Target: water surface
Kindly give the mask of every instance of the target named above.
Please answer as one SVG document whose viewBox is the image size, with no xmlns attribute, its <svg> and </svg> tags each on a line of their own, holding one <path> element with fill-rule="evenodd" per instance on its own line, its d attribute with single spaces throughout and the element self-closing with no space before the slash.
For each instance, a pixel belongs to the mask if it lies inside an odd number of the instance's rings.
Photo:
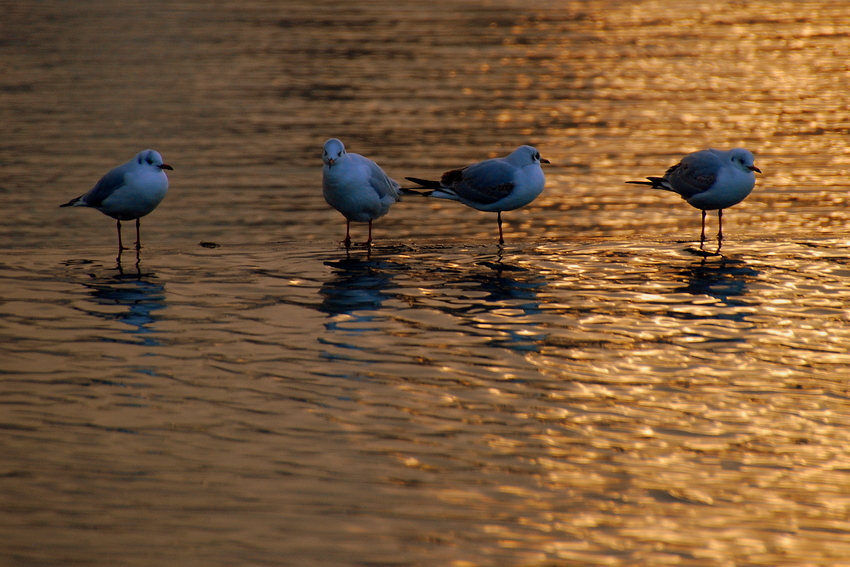
<svg viewBox="0 0 850 567">
<path fill-rule="evenodd" d="M 839 565 L 850 556 L 848 515 L 850 314 L 846 120 L 850 13 L 839 2 L 519 2 L 515 1 L 357 2 L 324 7 L 302 2 L 68 2 L 8 3 L 0 28 L 0 119 L 8 132 L 0 141 L 0 345 L 0 557 L 4 565 L 450 565 L 456 567 L 517 565 Z M 345 221 L 321 198 L 321 144 L 331 135 L 379 162 L 393 177 L 425 177 L 530 143 L 550 160 L 545 193 L 530 206 L 504 214 L 507 244 L 498 247 L 495 217 L 451 203 L 406 198 L 375 224 L 375 248 L 341 249 Z M 698 252 L 699 213 L 675 196 L 623 184 L 664 170 L 689 150 L 740 146 L 751 148 L 763 173 L 747 201 L 725 212 L 723 256 Z M 94 211 L 57 208 L 144 147 L 154 147 L 174 166 L 168 198 L 142 222 L 143 250 L 116 265 L 114 221 Z M 353 226 L 355 241 L 365 239 L 366 226 Z"/>
</svg>

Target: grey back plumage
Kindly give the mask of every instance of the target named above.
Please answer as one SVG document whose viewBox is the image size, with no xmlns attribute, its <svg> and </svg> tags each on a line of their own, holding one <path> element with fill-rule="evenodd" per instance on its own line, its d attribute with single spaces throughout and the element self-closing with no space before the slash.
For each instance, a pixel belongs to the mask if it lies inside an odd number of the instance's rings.
<svg viewBox="0 0 850 567">
<path fill-rule="evenodd" d="M 110 171 L 101 178 L 89 192 L 78 198 L 82 200 L 89 206 L 96 208 L 100 206 L 106 198 L 107 198 L 116 190 L 123 186 L 125 182 L 125 177 L 129 167 L 127 163 Z"/>
<path fill-rule="evenodd" d="M 458 170 L 453 170 L 444 174 L 441 182 L 444 187 L 449 188 L 457 195 L 464 199 L 484 204 L 494 203 L 509 195 L 515 189 L 513 180 L 516 169 L 513 165 L 498 159 L 483 161 Z"/>
<path fill-rule="evenodd" d="M 716 151 L 712 150 L 703 150 L 687 155 L 677 164 L 668 169 L 663 178 L 668 181 L 671 190 L 688 199 L 699 193 L 709 190 L 714 184 L 717 178 L 717 172 L 723 165 Z"/>
<path fill-rule="evenodd" d="M 388 176 L 380 166 L 378 166 L 376 162 L 364 157 L 362 159 L 369 163 L 369 184 L 376 192 L 382 200 L 386 197 L 390 197 L 395 201 L 401 200 L 400 184 L 396 181 Z M 356 154 L 352 154 L 358 157 L 363 157 Z"/>
<path fill-rule="evenodd" d="M 139 166 L 150 166 L 160 171 L 164 169 L 172 169 L 170 165 L 164 164 L 160 154 L 153 150 L 148 149 L 140 152 L 129 161 L 114 168 L 101 177 L 91 190 L 84 194 L 71 200 L 59 207 L 72 206 L 76 204 L 83 205 L 95 208 L 100 208 L 105 200 L 111 196 L 115 191 L 126 185 L 127 181 L 127 174 Z"/>
</svg>

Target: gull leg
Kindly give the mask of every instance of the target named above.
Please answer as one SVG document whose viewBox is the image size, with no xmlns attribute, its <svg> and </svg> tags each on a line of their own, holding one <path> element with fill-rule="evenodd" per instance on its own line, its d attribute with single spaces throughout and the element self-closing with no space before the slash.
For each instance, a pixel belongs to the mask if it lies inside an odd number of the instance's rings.
<svg viewBox="0 0 850 567">
<path fill-rule="evenodd" d="M 136 239 L 135 248 L 137 252 L 141 249 L 140 236 L 140 218 L 136 218 Z"/>
<path fill-rule="evenodd" d="M 372 241 L 372 219 L 369 219 L 368 224 L 368 240 L 367 238 L 366 244 L 367 248 L 371 247 Z"/>
<path fill-rule="evenodd" d="M 119 255 L 120 255 L 121 251 L 128 249 L 123 246 L 123 245 L 121 233 L 121 224 L 120 220 L 117 220 L 116 222 L 118 237 L 119 251 Z"/>
<path fill-rule="evenodd" d="M 120 272 L 121 270 L 121 259 L 122 253 L 125 248 L 123 247 L 121 235 L 121 225 L 120 220 L 116 220 L 117 224 L 118 242 L 119 246 L 118 247 L 118 255 L 116 259 L 117 266 Z"/>
<path fill-rule="evenodd" d="M 718 209 L 718 221 L 719 225 L 717 238 L 718 246 L 715 254 L 719 254 L 721 249 L 723 237 L 722 230 L 722 209 Z"/>
<path fill-rule="evenodd" d="M 345 246 L 347 249 L 351 246 L 350 229 L 350 220 L 346 219 L 346 236 L 344 240 L 342 242 Z"/>
<path fill-rule="evenodd" d="M 501 213 L 500 210 L 497 214 L 497 220 L 499 231 L 499 244 L 504 244 L 504 240 L 503 236 L 502 225 Z"/>
<path fill-rule="evenodd" d="M 702 209 L 702 224 L 701 229 L 700 246 L 700 250 L 704 250 L 705 233 L 705 229 L 706 211 Z"/>
</svg>

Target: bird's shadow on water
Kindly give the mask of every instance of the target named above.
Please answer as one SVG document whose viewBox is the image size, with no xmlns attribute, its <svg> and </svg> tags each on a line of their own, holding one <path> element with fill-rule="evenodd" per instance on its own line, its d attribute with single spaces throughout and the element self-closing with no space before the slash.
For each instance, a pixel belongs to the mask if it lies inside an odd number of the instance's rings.
<svg viewBox="0 0 850 567">
<path fill-rule="evenodd" d="M 749 294 L 749 284 L 760 275 L 760 271 L 750 266 L 743 260 L 721 256 L 712 256 L 710 262 L 707 256 L 698 262 L 679 268 L 674 274 L 686 284 L 673 291 L 698 296 L 710 296 L 728 305 L 743 305 L 747 303 L 742 299 Z"/>
<path fill-rule="evenodd" d="M 523 317 L 540 313 L 539 291 L 546 286 L 545 278 L 532 269 L 502 260 L 501 252 L 495 255 L 480 255 L 468 261 L 448 261 L 439 254 L 394 258 L 378 257 L 374 254 L 357 257 L 350 255 L 343 259 L 326 261 L 325 265 L 333 268 L 333 274 L 318 290 L 322 300 L 316 309 L 330 316 L 324 326 L 329 331 L 350 334 L 352 340 L 345 339 L 344 344 L 327 338 L 321 341 L 349 348 L 359 348 L 355 336 L 384 333 L 398 323 L 393 321 L 393 309 L 422 309 L 443 311 L 453 321 L 467 327 L 469 334 L 492 336 L 492 345 L 525 352 L 537 349 L 541 337 L 529 332 L 520 322 Z M 499 323 L 495 325 L 480 321 L 481 313 L 497 311 Z M 416 293 L 406 293 L 403 288 L 415 288 Z M 390 299 L 399 300 L 391 306 L 384 305 Z M 396 281 L 402 275 L 404 280 Z"/>
<path fill-rule="evenodd" d="M 446 285 L 456 287 L 471 283 L 478 284 L 478 290 L 488 292 L 485 302 L 495 302 L 511 299 L 528 299 L 537 297 L 535 291 L 546 282 L 527 267 L 504 262 L 501 250 L 496 255 L 480 255 L 472 261 L 461 265 L 454 263 L 449 267 L 438 259 L 423 260 L 412 257 L 403 260 L 391 259 L 369 252 L 363 256 L 357 257 L 347 253 L 344 259 L 325 261 L 325 265 L 334 269 L 334 275 L 322 285 L 319 293 L 324 299 L 317 309 L 328 314 L 350 313 L 359 309 L 374 310 L 380 308 L 382 303 L 393 295 L 386 292 L 398 275 L 405 274 L 422 282 L 438 279 L 442 281 L 441 287 Z M 397 252 L 400 250 L 390 249 L 382 252 Z M 538 309 L 536 302 L 533 309 Z"/>
<path fill-rule="evenodd" d="M 480 258 L 474 265 L 476 269 L 472 269 L 463 274 L 456 280 L 450 280 L 451 285 L 460 285 L 465 287 L 472 283 L 477 285 L 476 290 L 488 294 L 478 299 L 468 308 L 459 310 L 467 316 L 482 310 L 487 311 L 506 308 L 516 314 L 508 316 L 502 310 L 499 315 L 506 319 L 505 324 L 500 326 L 500 330 L 507 335 L 493 340 L 493 345 L 521 352 L 537 352 L 546 332 L 531 332 L 531 329 L 539 328 L 537 324 L 522 323 L 526 319 L 532 319 L 542 313 L 539 295 L 547 286 L 546 278 L 535 269 L 504 261 L 501 248 L 495 258 Z"/>
<path fill-rule="evenodd" d="M 377 257 L 373 259 L 371 253 L 363 257 L 352 257 L 348 253 L 345 259 L 325 261 L 323 264 L 333 269 L 333 276 L 322 285 L 319 291 L 322 301 L 318 306 L 318 310 L 329 315 L 346 314 L 350 315 L 361 312 L 356 318 L 363 321 L 374 319 L 374 312 L 379 310 L 384 302 L 392 296 L 385 291 L 390 287 L 393 278 L 407 270 L 406 264 L 389 259 Z M 334 323 L 330 322 L 325 326 L 329 329 L 335 328 Z"/>
<path fill-rule="evenodd" d="M 347 249 L 345 258 L 325 261 L 324 265 L 332 269 L 332 275 L 321 286 L 318 292 L 322 299 L 315 309 L 329 316 L 323 325 L 329 334 L 318 338 L 319 343 L 328 348 L 321 354 L 326 360 L 340 362 L 341 366 L 334 370 L 324 369 L 338 377 L 360 380 L 367 376 L 361 369 L 348 367 L 346 362 L 349 357 L 344 350 L 364 351 L 372 347 L 362 344 L 364 338 L 381 332 L 386 323 L 382 321 L 382 305 L 393 296 L 387 291 L 392 284 L 393 278 L 407 269 L 405 264 L 389 259 L 372 257 L 371 251 L 362 257 L 353 255 Z"/>
<path fill-rule="evenodd" d="M 510 301 L 512 306 L 521 310 L 526 314 L 535 314 L 540 312 L 538 294 L 546 284 L 545 279 L 534 270 L 517 264 L 508 263 L 502 260 L 501 251 L 494 259 L 482 258 L 474 263 L 478 269 L 468 271 L 457 282 L 473 282 L 478 284 L 478 289 L 489 294 L 482 300 L 485 306 L 489 304 L 495 305 L 501 302 Z"/>
<path fill-rule="evenodd" d="M 108 276 L 89 274 L 90 280 L 82 283 L 88 293 L 88 301 L 99 307 L 121 307 L 119 310 L 93 308 L 87 311 L 90 315 L 125 324 L 127 328 L 120 332 L 133 335 L 133 340 L 121 340 L 112 336 L 103 338 L 104 341 L 123 342 L 148 346 L 157 346 L 162 343 L 155 337 L 157 331 L 151 327 L 156 320 L 155 312 L 164 309 L 166 296 L 165 287 L 153 273 L 143 273 L 137 263 L 131 271 L 120 270 L 116 275 Z"/>
</svg>

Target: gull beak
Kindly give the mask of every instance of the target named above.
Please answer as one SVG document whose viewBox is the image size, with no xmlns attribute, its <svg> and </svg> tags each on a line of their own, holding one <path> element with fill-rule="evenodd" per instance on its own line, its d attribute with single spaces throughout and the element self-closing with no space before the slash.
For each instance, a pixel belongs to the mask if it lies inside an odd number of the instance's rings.
<svg viewBox="0 0 850 567">
<path fill-rule="evenodd" d="M 161 168 L 159 169 L 164 169 L 173 170 L 173 167 L 167 164 L 163 164 L 159 166 Z"/>
<path fill-rule="evenodd" d="M 331 167 L 334 165 L 335 160 L 333 158 L 329 158 L 328 161 L 328 166 Z"/>
<path fill-rule="evenodd" d="M 544 158 L 541 157 L 540 160 L 541 163 L 550 164 L 550 161 L 548 159 Z"/>
<path fill-rule="evenodd" d="M 761 171 L 758 167 L 754 166 L 750 166 L 749 168 L 750 170 L 755 172 L 762 173 Z"/>
</svg>

